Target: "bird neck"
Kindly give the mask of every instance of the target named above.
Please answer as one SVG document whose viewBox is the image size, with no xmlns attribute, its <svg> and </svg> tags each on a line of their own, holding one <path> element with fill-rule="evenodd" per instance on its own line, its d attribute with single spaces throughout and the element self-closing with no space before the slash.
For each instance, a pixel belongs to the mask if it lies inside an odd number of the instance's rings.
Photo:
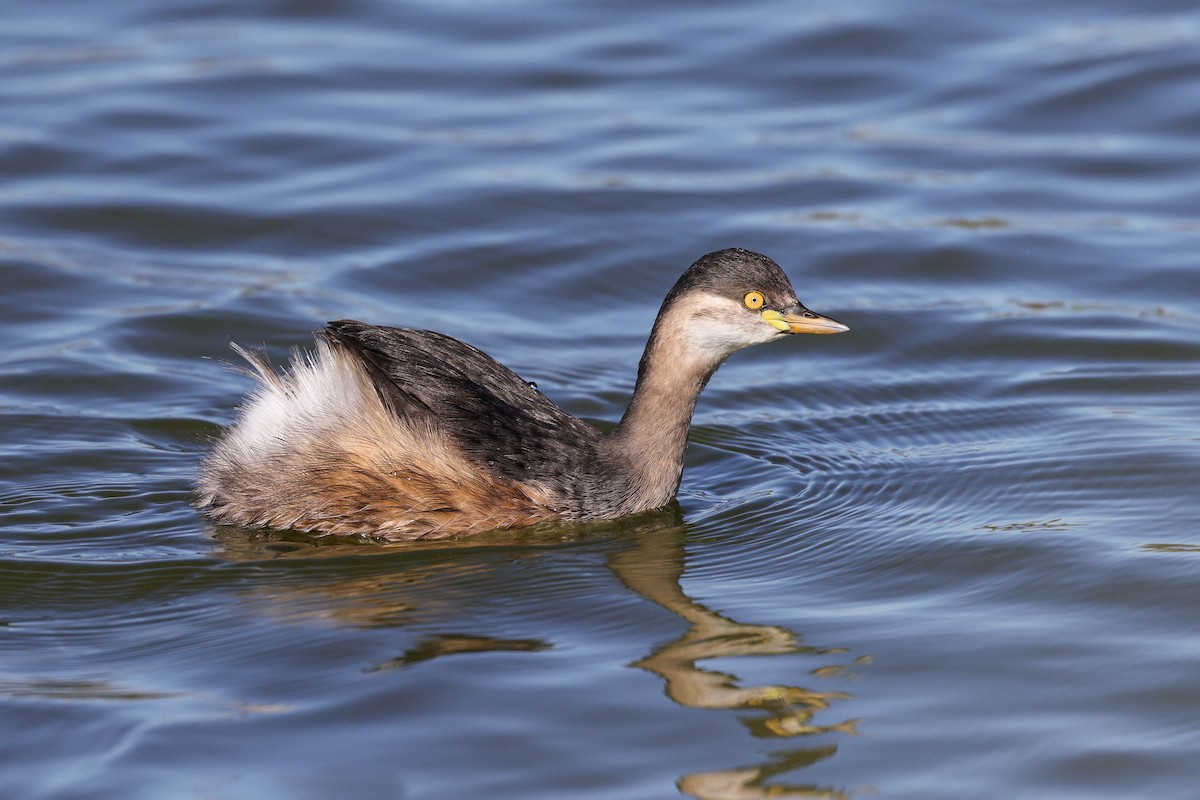
<svg viewBox="0 0 1200 800">
<path fill-rule="evenodd" d="M 720 358 L 706 357 L 688 342 L 685 335 L 686 324 L 671 324 L 670 315 L 664 312 L 656 321 L 640 363 L 634 393 L 621 421 L 607 441 L 627 472 L 626 511 L 637 511 L 660 507 L 671 500 L 679 486 L 690 425 L 698 396 L 721 362 Z"/>
</svg>

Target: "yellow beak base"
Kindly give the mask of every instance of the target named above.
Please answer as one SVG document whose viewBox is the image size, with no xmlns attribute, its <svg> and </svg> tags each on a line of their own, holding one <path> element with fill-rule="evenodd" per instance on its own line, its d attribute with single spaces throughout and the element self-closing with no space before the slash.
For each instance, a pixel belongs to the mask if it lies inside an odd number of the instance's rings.
<svg viewBox="0 0 1200 800">
<path fill-rule="evenodd" d="M 811 334 L 833 334 L 849 331 L 848 326 L 829 318 L 801 308 L 799 312 L 786 314 L 770 309 L 761 312 L 760 317 L 773 327 L 782 332 L 794 334 L 806 333 Z"/>
</svg>

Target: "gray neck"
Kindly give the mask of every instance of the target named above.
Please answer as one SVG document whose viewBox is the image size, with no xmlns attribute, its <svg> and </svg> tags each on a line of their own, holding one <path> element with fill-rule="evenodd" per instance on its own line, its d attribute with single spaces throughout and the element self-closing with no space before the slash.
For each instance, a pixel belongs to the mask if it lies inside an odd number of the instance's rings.
<svg viewBox="0 0 1200 800">
<path fill-rule="evenodd" d="M 671 325 L 669 314 L 659 315 L 639 366 L 639 372 L 633 396 L 621 421 L 604 445 L 626 475 L 622 505 L 625 511 L 634 512 L 663 506 L 673 498 L 680 482 L 689 429 L 697 398 L 722 360 L 705 357 L 688 344 L 681 325 Z"/>
</svg>

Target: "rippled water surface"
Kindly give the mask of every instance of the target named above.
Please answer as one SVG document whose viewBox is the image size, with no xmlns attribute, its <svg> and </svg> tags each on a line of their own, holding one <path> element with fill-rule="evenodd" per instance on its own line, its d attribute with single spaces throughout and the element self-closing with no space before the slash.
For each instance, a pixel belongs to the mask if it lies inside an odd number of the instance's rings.
<svg viewBox="0 0 1200 800">
<path fill-rule="evenodd" d="M 1200 16 L 1189 3 L 1079 2 L 442 3 L 181 1 L 12 2 L 0 9 L 0 796 L 18 798 L 763 798 L 1192 798 L 1200 739 L 1200 368 Z M 267 346 L 280 361 L 327 318 L 438 329 L 488 349 L 571 412 L 605 426 L 620 417 L 649 324 L 670 283 L 700 254 L 732 245 L 766 252 L 786 267 L 806 304 L 852 325 L 849 335 L 797 338 L 737 354 L 713 379 L 698 407 L 679 506 L 606 525 L 489 535 L 460 543 L 399 546 L 212 527 L 189 507 L 195 466 L 250 384 L 224 365 L 230 340 Z"/>
</svg>

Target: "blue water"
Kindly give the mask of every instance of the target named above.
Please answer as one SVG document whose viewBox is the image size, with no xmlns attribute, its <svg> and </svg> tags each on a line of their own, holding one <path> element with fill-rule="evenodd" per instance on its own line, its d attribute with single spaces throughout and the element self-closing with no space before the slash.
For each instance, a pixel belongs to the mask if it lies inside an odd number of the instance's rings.
<svg viewBox="0 0 1200 800">
<path fill-rule="evenodd" d="M 757 798 L 1186 798 L 1194 796 L 1199 676 L 1200 471 L 1200 13 L 1187 3 L 612 3 L 171 2 L 14 2 L 0 6 L 0 626 L 0 796 L 27 798 Z M 678 508 L 580 529 L 519 531 L 436 545 L 394 545 L 211 526 L 190 507 L 194 467 L 251 385 L 227 366 L 229 341 L 266 346 L 280 362 L 328 318 L 432 328 L 484 347 L 572 413 L 605 426 L 621 415 L 654 312 L 677 275 L 701 254 L 731 245 L 763 251 L 785 266 L 805 303 L 852 326 L 842 337 L 801 337 L 737 354 L 715 377 L 699 403 Z"/>
</svg>

